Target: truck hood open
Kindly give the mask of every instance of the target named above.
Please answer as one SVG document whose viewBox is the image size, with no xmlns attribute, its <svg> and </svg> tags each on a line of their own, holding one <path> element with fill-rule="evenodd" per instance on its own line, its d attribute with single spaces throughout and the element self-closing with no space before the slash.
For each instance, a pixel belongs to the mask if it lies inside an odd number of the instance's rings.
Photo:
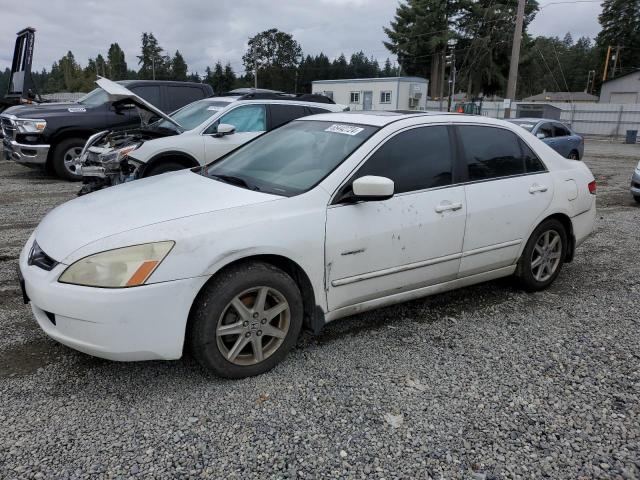
<svg viewBox="0 0 640 480">
<path fill-rule="evenodd" d="M 46 215 L 36 230 L 36 239 L 41 248 L 56 261 L 62 262 L 77 249 L 103 238 L 142 227 L 185 217 L 280 199 L 281 197 L 242 188 L 211 179 L 188 170 L 155 176 L 116 186 L 74 199 L 59 206 Z"/>
<path fill-rule="evenodd" d="M 146 126 L 153 117 L 160 117 L 175 125 L 182 130 L 185 130 L 179 123 L 156 107 L 142 98 L 132 92 L 122 85 L 102 77 L 98 77 L 95 83 L 107 93 L 109 99 L 114 105 L 123 104 L 133 104 L 135 105 L 142 120 Z"/>
</svg>

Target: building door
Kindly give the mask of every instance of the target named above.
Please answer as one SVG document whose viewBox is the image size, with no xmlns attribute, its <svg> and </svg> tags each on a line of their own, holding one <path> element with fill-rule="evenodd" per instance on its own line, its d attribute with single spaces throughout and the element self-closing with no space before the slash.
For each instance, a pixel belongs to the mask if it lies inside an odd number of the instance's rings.
<svg viewBox="0 0 640 480">
<path fill-rule="evenodd" d="M 371 91 L 364 91 L 363 94 L 363 110 L 372 110 L 372 106 L 373 92 Z"/>
</svg>

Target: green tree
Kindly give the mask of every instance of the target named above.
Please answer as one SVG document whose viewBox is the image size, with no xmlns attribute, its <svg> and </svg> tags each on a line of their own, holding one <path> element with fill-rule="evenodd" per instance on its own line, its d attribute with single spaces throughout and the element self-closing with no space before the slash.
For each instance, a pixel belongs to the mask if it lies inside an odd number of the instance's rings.
<svg viewBox="0 0 640 480">
<path fill-rule="evenodd" d="M 158 42 L 153 33 L 144 32 L 141 37 L 141 55 L 137 56 L 140 67 L 138 77 L 142 79 L 168 79 L 170 75 L 171 65 L 171 60 L 164 52 L 163 48 L 159 46 Z"/>
<path fill-rule="evenodd" d="M 602 28 L 596 39 L 603 65 L 608 47 L 621 47 L 620 54 L 617 60 L 616 72 L 611 72 L 614 63 L 612 62 L 609 68 L 612 76 L 631 71 L 640 67 L 640 0 L 604 0 L 602 4 L 602 12 L 598 18 Z"/>
<path fill-rule="evenodd" d="M 108 77 L 115 81 L 128 78 L 127 71 L 128 70 L 124 52 L 121 48 L 118 43 L 111 43 L 107 56 Z"/>
<path fill-rule="evenodd" d="M 253 72 L 257 67 L 259 87 L 281 90 L 290 90 L 294 88 L 296 71 L 302 57 L 301 47 L 292 35 L 273 28 L 262 32 L 249 39 L 247 50 L 243 57 L 243 62 L 247 72 Z"/>
<path fill-rule="evenodd" d="M 184 81 L 187 79 L 187 75 L 188 67 L 183 57 L 177 49 L 171 62 L 171 75 L 173 80 Z"/>
<path fill-rule="evenodd" d="M 222 81 L 222 91 L 224 92 L 232 90 L 237 82 L 237 78 L 235 73 L 232 68 L 230 62 L 225 65 Z"/>
</svg>

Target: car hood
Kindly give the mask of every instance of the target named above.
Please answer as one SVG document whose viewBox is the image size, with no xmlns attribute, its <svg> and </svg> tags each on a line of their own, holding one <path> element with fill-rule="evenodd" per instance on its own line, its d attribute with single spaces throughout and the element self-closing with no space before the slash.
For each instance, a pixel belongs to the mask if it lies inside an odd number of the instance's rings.
<svg viewBox="0 0 640 480">
<path fill-rule="evenodd" d="M 102 77 L 98 77 L 95 83 L 108 94 L 109 101 L 116 105 L 119 103 L 128 104 L 133 103 L 136 107 L 144 124 L 148 124 L 152 117 L 160 117 L 165 119 L 183 130 L 183 127 L 172 118 L 153 105 L 126 88 L 127 87 Z"/>
<path fill-rule="evenodd" d="M 45 253 L 57 261 L 62 262 L 77 249 L 103 238 L 150 225 L 195 215 L 276 200 L 282 197 L 241 188 L 202 176 L 189 170 L 183 170 L 123 184 L 76 198 L 59 206 L 46 215 L 36 230 L 35 238 Z"/>
<path fill-rule="evenodd" d="M 41 118 L 45 119 L 49 116 L 59 114 L 63 114 L 68 115 L 71 111 L 68 109 L 86 108 L 84 109 L 92 108 L 77 103 L 67 102 L 62 103 L 51 103 L 31 104 L 19 105 L 8 108 L 1 113 L 4 115 L 13 115 L 19 118 L 31 118 L 36 119 Z"/>
</svg>

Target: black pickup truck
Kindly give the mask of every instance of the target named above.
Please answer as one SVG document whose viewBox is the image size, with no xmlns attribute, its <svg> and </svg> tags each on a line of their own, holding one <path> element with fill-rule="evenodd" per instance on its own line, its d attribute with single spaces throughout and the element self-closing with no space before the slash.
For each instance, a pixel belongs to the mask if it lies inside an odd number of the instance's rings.
<svg viewBox="0 0 640 480">
<path fill-rule="evenodd" d="M 68 180 L 81 180 L 82 176 L 75 173 L 76 165 L 75 160 L 80 154 L 87 139 L 99 131 L 129 128 L 140 124 L 140 117 L 136 108 L 132 105 L 109 101 L 107 93 L 98 87 L 74 103 L 36 103 L 13 106 L 0 113 L 0 133 L 3 143 L 4 158 L 13 160 L 24 165 L 45 167 L 48 171 Z M 171 112 L 187 104 L 214 95 L 210 85 L 188 82 L 131 80 L 117 82 L 166 113 Z"/>
</svg>

